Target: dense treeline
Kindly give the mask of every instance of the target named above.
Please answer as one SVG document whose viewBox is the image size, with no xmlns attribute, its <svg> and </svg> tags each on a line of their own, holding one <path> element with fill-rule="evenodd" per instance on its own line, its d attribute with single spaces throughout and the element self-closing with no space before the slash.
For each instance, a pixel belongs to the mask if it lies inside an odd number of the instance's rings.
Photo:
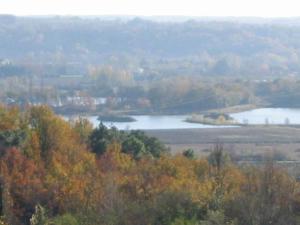
<svg viewBox="0 0 300 225">
<path fill-rule="evenodd" d="M 130 20 L 106 20 L 102 18 L 50 17 L 38 18 L 1 16 L 0 21 L 0 58 L 15 59 L 26 64 L 46 64 L 48 68 L 47 73 L 54 67 L 54 72 L 66 72 L 75 68 L 82 73 L 88 64 L 113 64 L 118 67 L 136 70 L 140 67 L 144 69 L 149 73 L 159 71 L 164 74 L 217 75 L 241 75 L 246 76 L 285 75 L 289 73 L 299 74 L 300 70 L 299 63 L 300 46 L 299 42 L 300 32 L 299 23 L 282 24 L 280 21 L 272 23 L 256 23 L 216 21 L 198 21 L 194 20 L 178 23 L 167 22 L 161 23 L 137 18 Z"/>
<path fill-rule="evenodd" d="M 105 109 L 114 110 L 126 109 L 131 112 L 144 113 L 154 112 L 159 113 L 189 113 L 203 111 L 211 109 L 217 109 L 241 105 L 255 105 L 258 107 L 266 106 L 271 107 L 300 107 L 299 99 L 300 93 L 300 82 L 298 78 L 294 77 L 288 77 L 277 79 L 261 80 L 225 78 L 213 79 L 208 79 L 186 76 L 179 76 L 167 77 L 161 76 L 154 81 L 149 81 L 137 82 L 133 79 L 128 78 L 123 80 L 120 74 L 114 74 L 107 72 L 101 72 L 94 76 L 94 83 L 89 90 L 82 91 L 91 96 L 110 96 Z M 110 81 L 106 78 L 110 76 Z M 120 101 L 115 100 L 120 98 Z"/>
<path fill-rule="evenodd" d="M 53 106 L 59 113 L 100 113 L 111 111 L 134 113 L 189 113 L 231 106 L 248 104 L 260 106 L 299 107 L 300 88 L 298 75 L 300 74 L 300 22 L 296 19 L 289 19 L 282 21 L 230 21 L 193 20 L 182 22 L 158 22 L 140 19 L 120 19 L 61 17 L 43 17 L 39 18 L 4 16 L 0 16 L 0 102 L 13 105 L 46 104 Z M 106 103 L 101 105 L 92 103 L 95 98 L 104 98 Z"/>
<path fill-rule="evenodd" d="M 285 224 L 290 225 L 299 224 L 300 211 L 299 184 L 283 170 L 269 162 L 263 167 L 236 167 L 218 145 L 207 159 L 197 159 L 191 150 L 186 151 L 181 155 L 171 155 L 163 144 L 139 131 L 125 132 L 107 128 L 101 124 L 95 129 L 84 119 L 68 122 L 63 120 L 45 106 L 27 108 L 24 112 L 16 108 L 0 107 L 0 150 L 1 212 L 3 223 L 14 225 L 22 224 L 41 225 L 49 224 L 88 225 L 127 225 L 181 225 L 185 224 L 194 225 L 230 224 L 235 225 L 280 225 Z"/>
<path fill-rule="evenodd" d="M 57 81 L 57 84 L 52 84 L 43 83 L 41 78 L 34 81 L 37 85 L 35 86 L 31 80 L 25 76 L 19 77 L 11 77 L 0 80 L 0 102 L 5 102 L 8 104 L 21 105 L 46 103 L 52 106 L 60 113 L 80 113 L 80 112 L 104 114 L 108 112 L 113 111 L 143 114 L 156 113 L 187 113 L 200 112 L 205 110 L 225 108 L 231 106 L 246 105 L 278 107 L 299 107 L 300 85 L 299 79 L 295 77 L 289 77 L 277 79 L 266 80 L 236 79 L 223 77 L 218 79 L 207 79 L 192 77 L 186 75 L 169 77 L 159 76 L 154 80 L 139 81 L 135 78 L 130 73 L 113 69 L 104 68 L 91 71 L 90 75 L 82 79 L 84 83 L 80 86 L 72 85 L 72 80 L 66 80 L 63 82 L 70 83 L 69 88 L 59 87 L 61 80 Z M 105 103 L 100 105 L 93 104 L 93 98 L 100 98 L 105 99 Z M 82 102 L 76 104 L 67 98 L 74 98 L 82 99 Z"/>
</svg>

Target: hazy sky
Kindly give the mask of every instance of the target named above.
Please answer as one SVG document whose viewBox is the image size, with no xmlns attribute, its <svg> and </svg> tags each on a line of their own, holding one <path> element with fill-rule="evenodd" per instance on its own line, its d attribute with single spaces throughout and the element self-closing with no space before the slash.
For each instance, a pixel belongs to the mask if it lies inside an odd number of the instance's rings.
<svg viewBox="0 0 300 225">
<path fill-rule="evenodd" d="M 143 15 L 147 16 L 156 15 L 174 15 L 197 16 L 248 16 L 271 17 L 287 17 L 300 16 L 300 0 L 0 0 L 0 13 L 20 15 L 40 15 L 49 14 L 72 15 Z"/>
</svg>

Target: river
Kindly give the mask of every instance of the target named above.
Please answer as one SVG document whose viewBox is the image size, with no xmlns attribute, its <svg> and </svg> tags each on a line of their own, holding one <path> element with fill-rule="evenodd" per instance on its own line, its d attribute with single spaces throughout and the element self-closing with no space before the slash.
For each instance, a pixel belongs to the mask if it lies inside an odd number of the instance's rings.
<svg viewBox="0 0 300 225">
<path fill-rule="evenodd" d="M 178 129 L 201 128 L 219 128 L 234 127 L 232 126 L 220 126 L 199 124 L 195 123 L 189 123 L 184 121 L 189 115 L 138 115 L 136 116 L 131 116 L 137 121 L 133 122 L 104 122 L 104 125 L 110 127 L 114 126 L 121 130 L 132 130 L 141 129 L 145 130 L 162 129 Z M 261 108 L 238 113 L 233 113 L 229 115 L 240 123 L 244 123 L 252 125 L 277 124 L 300 124 L 300 109 L 280 108 Z M 89 116 L 88 119 L 92 122 L 95 127 L 98 126 L 99 122 L 97 119 L 97 116 Z"/>
<path fill-rule="evenodd" d="M 203 125 L 205 124 L 190 123 L 183 121 L 189 116 L 187 115 L 139 115 L 137 116 L 131 116 L 137 121 L 133 122 L 104 122 L 103 124 L 109 127 L 115 126 L 116 127 L 121 130 L 132 130 L 141 129 L 145 130 L 162 129 L 177 129 L 200 128 L 206 128 L 223 127 L 225 126 Z M 92 116 L 87 118 L 92 122 L 94 126 L 98 126 L 99 122 L 96 116 Z"/>
<path fill-rule="evenodd" d="M 280 125 L 287 124 L 300 124 L 300 110 L 299 108 L 295 109 L 289 108 L 258 108 L 260 109 L 256 109 L 243 112 L 230 114 L 230 116 L 234 118 L 237 122 L 255 125 L 270 124 L 276 124 Z"/>
</svg>

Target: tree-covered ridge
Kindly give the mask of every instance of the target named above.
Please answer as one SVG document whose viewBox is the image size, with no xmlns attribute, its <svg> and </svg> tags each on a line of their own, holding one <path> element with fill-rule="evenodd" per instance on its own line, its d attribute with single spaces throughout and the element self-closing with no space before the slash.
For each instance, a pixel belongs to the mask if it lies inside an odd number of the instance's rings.
<svg viewBox="0 0 300 225">
<path fill-rule="evenodd" d="M 107 20 L 99 18 L 51 17 L 34 18 L 27 17 L 0 16 L 0 102 L 11 105 L 48 104 L 61 114 L 83 113 L 103 114 L 116 111 L 132 114 L 148 114 L 152 113 L 165 114 L 184 114 L 239 105 L 245 105 L 283 107 L 299 107 L 300 85 L 299 81 L 300 67 L 300 31 L 299 20 L 294 19 L 284 21 L 264 22 L 229 21 L 193 20 L 178 23 L 172 22 L 162 23 L 138 18 L 126 20 Z M 15 133 L 8 132 L 1 134 L 16 142 Z"/>
<path fill-rule="evenodd" d="M 199 159 L 195 157 L 192 150 L 188 150 L 182 154 L 170 155 L 163 144 L 139 131 L 133 131 L 129 133 L 107 128 L 102 125 L 95 129 L 83 118 L 69 123 L 57 116 L 45 106 L 27 108 L 25 111 L 1 106 L 0 111 L 0 133 L 22 131 L 18 142 L 10 142 L 3 136 L 0 142 L 1 214 L 3 221 L 10 225 L 28 224 L 35 225 L 39 224 L 98 225 L 179 225 L 183 224 L 194 225 L 202 224 L 265 225 L 299 224 L 300 208 L 299 183 L 284 171 L 270 162 L 263 167 L 236 167 L 218 144 L 207 159 Z"/>
<path fill-rule="evenodd" d="M 56 72 L 64 73 L 76 66 L 77 72 L 82 70 L 86 65 L 100 63 L 114 63 L 119 66 L 133 68 L 141 67 L 145 69 L 153 68 L 153 64 L 160 66 L 163 71 L 172 72 L 187 72 L 191 74 L 214 75 L 283 75 L 287 73 L 300 73 L 299 63 L 300 45 L 299 41 L 300 33 L 299 23 L 280 23 L 280 21 L 272 23 L 246 23 L 235 21 L 198 21 L 194 20 L 178 23 L 167 22 L 162 23 L 136 18 L 128 21 L 116 20 L 107 20 L 99 18 L 54 17 L 47 18 L 13 17 L 1 16 L 0 21 L 0 58 L 16 59 L 27 64 L 45 63 L 50 71 L 57 63 Z M 22 67 L 0 68 L 0 73 L 26 72 Z M 60 66 L 65 63 L 69 63 L 69 68 Z"/>
</svg>

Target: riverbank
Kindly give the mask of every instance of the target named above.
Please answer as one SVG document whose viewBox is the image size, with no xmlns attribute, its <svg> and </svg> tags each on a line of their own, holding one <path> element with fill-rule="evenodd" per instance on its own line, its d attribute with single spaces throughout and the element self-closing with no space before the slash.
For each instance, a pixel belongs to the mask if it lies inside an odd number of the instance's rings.
<svg viewBox="0 0 300 225">
<path fill-rule="evenodd" d="M 163 112 L 151 110 L 141 110 L 137 109 L 127 110 L 116 110 L 110 111 L 111 114 L 116 115 L 125 115 L 129 116 L 140 115 L 150 115 L 154 116 L 167 115 L 180 115 L 184 114 L 201 113 L 201 114 L 208 113 L 222 113 L 226 114 L 235 113 L 246 111 L 263 107 L 266 107 L 266 105 L 260 105 L 249 104 L 245 105 L 238 105 L 229 107 L 212 109 L 200 111 L 198 112 L 188 111 L 188 110 L 184 112 L 179 111 L 175 112 L 174 111 L 166 113 L 167 112 Z M 53 109 L 57 114 L 71 116 L 77 115 L 84 116 L 97 116 L 108 112 L 101 110 L 85 110 L 76 108 L 68 109 L 68 110 L 61 107 L 59 108 L 53 108 Z"/>
<path fill-rule="evenodd" d="M 134 122 L 137 120 L 130 116 L 119 115 L 115 115 L 111 114 L 113 115 L 100 115 L 98 116 L 98 120 L 104 122 L 119 122 L 123 123 L 128 122 Z"/>
<path fill-rule="evenodd" d="M 198 114 L 193 114 L 185 119 L 186 122 L 192 123 L 196 123 L 209 125 L 224 126 L 238 126 L 243 125 L 236 121 L 229 115 L 225 113 L 213 112 L 208 112 L 210 113 Z"/>
<path fill-rule="evenodd" d="M 268 106 L 264 105 L 261 105 L 247 104 L 245 105 L 239 105 L 228 107 L 217 109 L 213 109 L 205 111 L 202 112 L 205 113 L 217 113 L 226 114 L 237 113 L 252 110 L 259 108 L 263 108 Z"/>
</svg>

